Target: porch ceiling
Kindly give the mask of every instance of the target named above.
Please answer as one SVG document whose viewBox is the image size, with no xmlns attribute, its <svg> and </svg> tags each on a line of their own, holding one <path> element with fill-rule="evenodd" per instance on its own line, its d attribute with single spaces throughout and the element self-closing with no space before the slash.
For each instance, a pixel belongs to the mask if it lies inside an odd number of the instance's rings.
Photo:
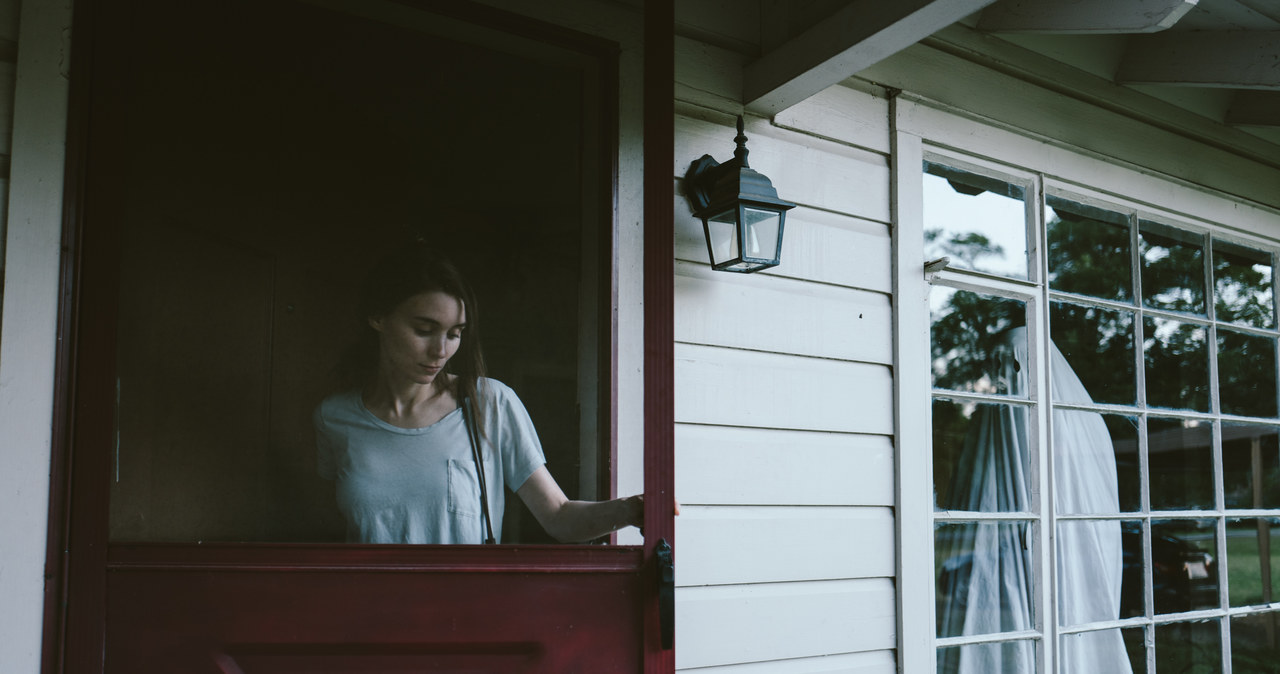
<svg viewBox="0 0 1280 674">
<path fill-rule="evenodd" d="M 1070 67 L 1102 88 L 1124 88 L 1192 112 L 1213 122 L 1230 126 L 1280 145 L 1280 0 L 974 0 L 820 0 L 792 1 L 760 0 L 758 22 L 739 19 L 740 28 L 755 22 L 760 56 L 743 68 L 743 104 L 747 110 L 764 115 L 774 114 L 918 42 L 951 47 L 956 52 L 981 52 L 991 45 L 1005 62 L 1029 51 L 1028 65 L 1016 66 L 1034 70 L 1036 62 Z"/>
</svg>

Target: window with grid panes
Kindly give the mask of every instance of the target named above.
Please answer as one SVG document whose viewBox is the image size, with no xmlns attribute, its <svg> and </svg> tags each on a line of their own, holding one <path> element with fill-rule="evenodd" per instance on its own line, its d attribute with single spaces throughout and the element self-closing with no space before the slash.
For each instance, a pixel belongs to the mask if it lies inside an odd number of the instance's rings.
<svg viewBox="0 0 1280 674">
<path fill-rule="evenodd" d="M 1082 194 L 1032 173 L 995 167 L 977 160 L 928 154 L 923 169 L 926 258 L 950 258 L 945 271 L 932 275 L 930 292 L 937 671 L 990 674 L 1017 672 L 1276 672 L 1280 629 L 1280 425 L 1277 418 L 1277 328 L 1274 291 L 1275 245 L 1228 236 L 1216 223 L 1188 222 L 1117 200 Z"/>
</svg>

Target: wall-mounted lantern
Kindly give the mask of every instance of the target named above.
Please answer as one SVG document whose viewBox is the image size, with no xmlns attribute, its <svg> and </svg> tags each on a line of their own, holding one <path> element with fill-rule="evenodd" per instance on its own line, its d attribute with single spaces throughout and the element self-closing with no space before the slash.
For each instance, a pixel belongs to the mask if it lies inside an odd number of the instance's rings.
<svg viewBox="0 0 1280 674">
<path fill-rule="evenodd" d="M 786 211 L 797 204 L 780 199 L 769 178 L 751 169 L 748 164 L 743 118 L 739 116 L 737 120 L 736 148 L 733 159 L 720 164 L 707 154 L 691 164 L 685 176 L 685 190 L 695 217 L 702 219 L 711 263 L 714 270 L 748 273 L 779 265 Z"/>
</svg>

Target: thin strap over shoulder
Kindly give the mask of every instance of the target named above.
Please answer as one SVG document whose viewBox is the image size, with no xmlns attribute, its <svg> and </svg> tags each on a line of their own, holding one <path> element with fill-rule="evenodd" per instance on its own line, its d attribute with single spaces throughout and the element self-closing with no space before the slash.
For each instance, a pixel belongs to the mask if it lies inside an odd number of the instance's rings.
<svg viewBox="0 0 1280 674">
<path fill-rule="evenodd" d="M 481 445 L 470 398 L 468 397 L 462 400 L 462 411 L 467 432 L 471 446 L 473 458 L 476 468 L 480 493 L 482 516 L 487 535 L 484 544 L 497 544 L 494 536 L 488 502 L 486 476 L 483 465 Z"/>
</svg>

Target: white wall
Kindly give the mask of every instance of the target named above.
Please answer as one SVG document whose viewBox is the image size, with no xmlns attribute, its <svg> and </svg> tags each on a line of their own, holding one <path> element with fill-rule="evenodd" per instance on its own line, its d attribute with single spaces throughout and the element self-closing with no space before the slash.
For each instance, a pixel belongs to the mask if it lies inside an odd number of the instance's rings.
<svg viewBox="0 0 1280 674">
<path fill-rule="evenodd" d="M 788 213 L 781 266 L 751 276 L 716 272 L 709 269 L 701 223 L 692 217 L 679 184 L 676 211 L 676 494 L 683 508 L 677 522 L 677 669 L 711 672 L 894 672 L 896 634 L 891 275 L 887 101 L 873 92 L 836 87 L 772 119 L 746 118 L 750 166 L 771 178 L 781 197 L 800 204 Z M 676 180 L 702 153 L 726 161 L 733 154 L 736 76 L 743 57 L 693 39 L 677 38 Z"/>
<path fill-rule="evenodd" d="M 68 35 L 70 28 L 70 0 L 27 0 L 22 3 L 20 24 L 11 23 L 17 16 L 17 0 L 0 2 L 0 31 L 18 24 L 16 82 L 12 95 L 0 86 L 0 110 L 12 109 L 11 175 L 4 244 L 4 290 L 0 330 L 0 446 L 5 464 L 0 474 L 0 594 L 0 671 L 16 673 L 39 672 L 43 607 L 43 580 L 47 521 L 56 318 L 67 95 Z M 8 136 L 7 122 L 0 135 Z"/>
</svg>

